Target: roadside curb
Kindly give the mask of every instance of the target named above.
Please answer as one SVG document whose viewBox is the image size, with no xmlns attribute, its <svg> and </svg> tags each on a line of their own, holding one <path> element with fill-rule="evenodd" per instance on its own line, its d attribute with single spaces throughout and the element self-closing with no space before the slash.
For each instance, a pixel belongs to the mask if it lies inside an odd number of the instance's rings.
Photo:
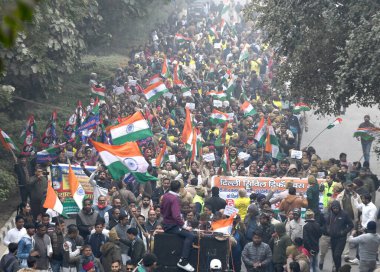
<svg viewBox="0 0 380 272">
<path fill-rule="evenodd" d="M 17 212 L 15 210 L 0 230 L 0 256 L 1 256 L 7 251 L 7 247 L 3 244 L 3 241 L 6 235 L 9 230 L 15 227 L 14 217 L 15 219 Z"/>
</svg>

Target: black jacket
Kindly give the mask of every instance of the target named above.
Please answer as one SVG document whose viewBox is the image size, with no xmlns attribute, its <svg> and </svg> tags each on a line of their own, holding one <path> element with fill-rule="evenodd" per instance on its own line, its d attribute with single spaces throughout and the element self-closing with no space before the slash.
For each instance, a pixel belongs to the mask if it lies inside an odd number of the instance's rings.
<svg viewBox="0 0 380 272">
<path fill-rule="evenodd" d="M 306 223 L 303 228 L 303 236 L 304 246 L 309 252 L 313 252 L 318 253 L 319 251 L 319 240 L 322 234 L 321 228 L 319 224 L 314 220 L 305 220 Z"/>
<path fill-rule="evenodd" d="M 333 201 L 331 205 L 331 209 L 326 219 L 326 230 L 328 234 L 329 234 L 331 238 L 335 238 L 346 237 L 349 232 L 354 228 L 354 225 L 352 221 L 346 212 L 342 210 L 341 209 L 339 202 L 335 200 L 336 201 Z M 339 211 L 336 215 L 332 210 L 333 207 L 339 207 Z"/>
<path fill-rule="evenodd" d="M 219 209 L 224 209 L 226 205 L 226 201 L 218 196 L 213 196 L 206 200 L 205 205 L 210 205 L 212 209 L 212 213 L 216 213 L 214 212 L 221 210 Z"/>
</svg>

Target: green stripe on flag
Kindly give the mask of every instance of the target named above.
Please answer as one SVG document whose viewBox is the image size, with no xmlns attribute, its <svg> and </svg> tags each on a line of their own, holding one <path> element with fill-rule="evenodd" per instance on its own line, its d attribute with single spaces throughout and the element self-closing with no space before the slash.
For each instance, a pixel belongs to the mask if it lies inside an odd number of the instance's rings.
<svg viewBox="0 0 380 272">
<path fill-rule="evenodd" d="M 137 131 L 139 132 L 130 133 L 114 139 L 112 140 L 112 144 L 115 145 L 119 145 L 123 144 L 127 142 L 133 142 L 138 140 L 145 139 L 149 137 L 152 137 L 153 135 L 152 131 L 149 129 L 144 129 L 142 130 Z"/>
</svg>

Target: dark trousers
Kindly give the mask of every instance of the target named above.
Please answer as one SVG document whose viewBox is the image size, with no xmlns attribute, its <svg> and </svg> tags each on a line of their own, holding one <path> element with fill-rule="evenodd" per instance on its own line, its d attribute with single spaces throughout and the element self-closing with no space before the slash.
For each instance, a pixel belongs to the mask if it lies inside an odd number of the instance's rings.
<svg viewBox="0 0 380 272">
<path fill-rule="evenodd" d="M 174 234 L 179 235 L 179 236 L 184 238 L 185 239 L 183 244 L 182 253 L 181 257 L 188 260 L 191 252 L 192 246 L 195 236 L 192 232 L 182 229 L 178 226 L 177 225 L 173 226 L 164 225 L 164 229 L 166 233 Z"/>
<path fill-rule="evenodd" d="M 23 203 L 27 203 L 28 197 L 30 198 L 29 193 L 30 195 L 28 187 L 24 185 L 20 185 L 19 187 L 19 191 L 22 204 Z"/>
<path fill-rule="evenodd" d="M 276 263 L 272 266 L 274 267 L 274 272 L 283 272 L 284 270 L 284 264 L 280 264 Z"/>
<path fill-rule="evenodd" d="M 331 237 L 331 247 L 332 255 L 335 266 L 336 272 L 341 267 L 341 263 L 342 253 L 343 253 L 346 242 L 346 236 L 342 237 L 334 237 L 336 238 Z"/>
</svg>

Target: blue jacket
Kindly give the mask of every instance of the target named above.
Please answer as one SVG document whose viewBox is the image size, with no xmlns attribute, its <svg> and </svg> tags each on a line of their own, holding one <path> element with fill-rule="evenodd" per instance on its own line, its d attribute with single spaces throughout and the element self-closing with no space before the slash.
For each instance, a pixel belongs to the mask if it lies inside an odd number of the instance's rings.
<svg viewBox="0 0 380 272">
<path fill-rule="evenodd" d="M 18 244 L 18 246 L 17 255 L 16 255 L 20 262 L 20 266 L 21 268 L 25 268 L 28 267 L 27 264 L 27 259 L 31 250 L 32 250 L 33 246 L 34 243 L 33 238 L 28 235 L 26 235 L 22 237 Z"/>
</svg>

